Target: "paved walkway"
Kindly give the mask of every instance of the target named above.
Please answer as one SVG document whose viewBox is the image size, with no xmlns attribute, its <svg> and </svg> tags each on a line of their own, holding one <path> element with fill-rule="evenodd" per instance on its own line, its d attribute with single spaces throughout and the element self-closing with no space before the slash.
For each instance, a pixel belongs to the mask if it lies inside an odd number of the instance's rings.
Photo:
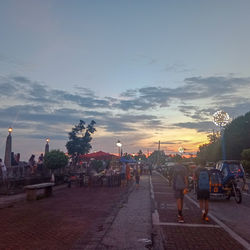
<svg viewBox="0 0 250 250">
<path fill-rule="evenodd" d="M 53 197 L 47 198 L 32 202 L 26 202 L 24 194 L 6 197 L 0 197 L 0 219 L 1 223 L 0 232 L 1 237 L 0 244 L 0 249 L 51 250 L 67 250 L 71 249 L 76 250 L 84 249 L 89 250 L 139 250 L 152 249 L 156 250 L 171 249 L 210 249 L 208 250 L 219 249 L 235 250 L 248 249 L 249 244 L 244 245 L 237 236 L 226 230 L 221 222 L 214 217 L 210 217 L 210 223 L 204 223 L 200 217 L 200 212 L 196 203 L 186 196 L 183 212 L 185 220 L 184 224 L 177 223 L 176 204 L 172 189 L 163 177 L 154 172 L 152 177 L 145 175 L 141 177 L 140 188 L 136 189 L 134 183 L 126 188 L 115 187 L 111 188 L 106 187 L 86 188 L 74 187 L 70 189 L 63 187 L 55 189 Z"/>
<path fill-rule="evenodd" d="M 163 241 L 163 249 L 196 249 L 209 250 L 216 249 L 235 250 L 246 249 L 250 245 L 246 243 L 246 248 L 239 241 L 242 239 L 237 238 L 237 235 L 229 235 L 234 233 L 233 232 L 224 228 L 224 226 L 214 215 L 210 215 L 210 223 L 202 222 L 200 209 L 197 207 L 197 203 L 188 196 L 185 195 L 183 212 L 185 223 L 177 223 L 177 217 L 176 200 L 174 199 L 172 187 L 168 187 L 168 181 L 158 174 L 154 173 L 151 180 L 151 195 L 155 202 L 155 209 L 153 215 L 153 225 L 159 235 L 160 234 Z"/>
<path fill-rule="evenodd" d="M 144 175 L 145 176 L 141 176 L 139 188 L 137 189 L 133 185 L 133 189 L 128 199 L 127 203 L 124 203 L 113 223 L 109 231 L 108 231 L 98 249 L 121 250 L 128 249 L 135 250 L 142 250 L 147 248 L 151 248 L 152 243 L 151 238 L 152 229 L 151 218 L 151 205 L 150 196 L 149 177 Z"/>
</svg>

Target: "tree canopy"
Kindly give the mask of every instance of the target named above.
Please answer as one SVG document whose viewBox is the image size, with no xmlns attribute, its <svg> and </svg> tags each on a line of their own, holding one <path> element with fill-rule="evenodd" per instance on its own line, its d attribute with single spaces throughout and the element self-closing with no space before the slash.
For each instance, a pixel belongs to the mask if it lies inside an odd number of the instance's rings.
<svg viewBox="0 0 250 250">
<path fill-rule="evenodd" d="M 141 151 L 143 150 L 139 150 L 139 151 L 134 157 L 135 160 L 140 161 L 146 161 L 146 159 L 147 159 L 145 154 Z"/>
<path fill-rule="evenodd" d="M 56 169 L 61 168 L 66 166 L 68 162 L 68 158 L 65 154 L 65 153 L 59 150 L 51 150 L 51 151 L 45 154 L 44 161 L 44 165 L 48 168 L 53 170 Z"/>
<path fill-rule="evenodd" d="M 250 111 L 243 116 L 240 116 L 235 119 L 225 127 L 224 132 L 224 138 L 226 153 L 226 160 L 240 160 L 242 157 L 241 153 L 245 149 L 250 148 Z M 197 155 L 198 160 L 202 160 L 215 162 L 221 160 L 222 156 L 221 141 L 221 135 L 212 133 L 214 134 L 209 136 L 209 143 L 200 146 Z"/>
<path fill-rule="evenodd" d="M 246 172 L 250 174 L 250 148 L 248 149 L 244 149 L 241 154 L 242 160 L 242 164 Z"/>
<path fill-rule="evenodd" d="M 224 134 L 226 150 L 226 158 L 229 159 L 240 160 L 241 158 L 241 154 L 244 149 L 250 148 L 250 111 L 243 116 L 240 116 L 233 120 L 225 129 Z"/>
<path fill-rule="evenodd" d="M 68 133 L 69 137 L 69 141 L 67 142 L 66 147 L 68 151 L 69 154 L 72 155 L 75 153 L 80 154 L 85 154 L 89 152 L 92 147 L 90 143 L 92 139 L 92 135 L 96 130 L 94 126 L 97 123 L 93 120 L 92 119 L 91 123 L 86 126 L 85 127 L 85 122 L 82 120 L 80 120 L 79 124 L 74 126 L 72 129 L 72 131 Z"/>
</svg>

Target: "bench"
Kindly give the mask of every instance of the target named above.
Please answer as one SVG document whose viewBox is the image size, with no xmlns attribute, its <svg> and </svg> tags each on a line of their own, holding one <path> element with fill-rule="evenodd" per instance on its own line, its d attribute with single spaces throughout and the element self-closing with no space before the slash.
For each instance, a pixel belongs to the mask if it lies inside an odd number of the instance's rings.
<svg viewBox="0 0 250 250">
<path fill-rule="evenodd" d="M 43 183 L 31 185 L 28 185 L 24 187 L 26 189 L 27 199 L 28 201 L 32 201 L 37 199 L 37 190 L 44 189 L 44 196 L 47 197 L 51 196 L 52 194 L 52 188 L 54 185 L 54 183 L 50 182 L 52 183 Z"/>
</svg>

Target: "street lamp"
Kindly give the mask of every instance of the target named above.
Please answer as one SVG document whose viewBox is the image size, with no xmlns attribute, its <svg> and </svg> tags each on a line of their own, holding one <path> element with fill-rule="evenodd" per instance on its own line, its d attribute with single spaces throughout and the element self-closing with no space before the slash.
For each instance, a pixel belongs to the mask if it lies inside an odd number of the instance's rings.
<svg viewBox="0 0 250 250">
<path fill-rule="evenodd" d="M 185 149 L 182 147 L 181 146 L 178 150 L 181 155 L 183 154 Z"/>
<path fill-rule="evenodd" d="M 122 144 L 119 139 L 116 144 L 118 148 L 118 155 L 121 156 L 121 150 Z"/>
<path fill-rule="evenodd" d="M 46 140 L 45 150 L 45 154 L 49 152 L 49 144 L 50 140 L 48 137 Z"/>
<path fill-rule="evenodd" d="M 12 138 L 11 134 L 13 130 L 12 127 L 9 127 L 8 130 L 9 133 L 6 140 L 5 155 L 4 162 L 7 167 L 11 167 L 11 160 L 12 144 Z"/>
<path fill-rule="evenodd" d="M 225 160 L 226 160 L 226 152 L 225 147 L 224 134 L 224 130 L 223 128 L 230 122 L 230 118 L 229 115 L 225 111 L 219 110 L 213 114 L 213 121 L 215 125 L 220 127 L 221 136 L 222 154 L 222 159 Z"/>
<path fill-rule="evenodd" d="M 12 127 L 9 127 L 8 131 L 10 136 L 10 134 L 11 134 L 13 130 Z"/>
</svg>

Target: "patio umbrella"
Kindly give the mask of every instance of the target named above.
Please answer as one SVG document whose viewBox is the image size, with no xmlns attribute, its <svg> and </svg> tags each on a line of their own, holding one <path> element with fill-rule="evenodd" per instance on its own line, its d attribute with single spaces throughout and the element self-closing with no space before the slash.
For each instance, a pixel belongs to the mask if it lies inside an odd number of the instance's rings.
<svg viewBox="0 0 250 250">
<path fill-rule="evenodd" d="M 80 158 L 83 160 L 91 160 L 89 159 L 93 158 L 97 160 L 112 160 L 110 159 L 118 158 L 117 156 L 112 154 L 101 151 L 98 151 L 98 152 L 82 155 L 80 155 Z"/>
<path fill-rule="evenodd" d="M 137 161 L 132 158 L 121 157 L 120 160 L 120 162 L 125 163 L 136 163 Z"/>
</svg>

